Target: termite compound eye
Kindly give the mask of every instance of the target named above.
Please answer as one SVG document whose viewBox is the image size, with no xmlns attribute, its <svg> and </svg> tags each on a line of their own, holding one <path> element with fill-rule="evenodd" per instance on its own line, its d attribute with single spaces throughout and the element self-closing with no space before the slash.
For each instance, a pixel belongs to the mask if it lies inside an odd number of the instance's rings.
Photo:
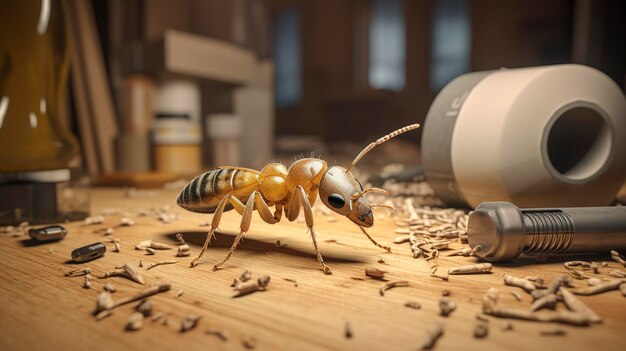
<svg viewBox="0 0 626 351">
<path fill-rule="evenodd" d="M 345 201 L 343 197 L 341 195 L 337 194 L 330 194 L 328 197 L 328 203 L 333 207 L 338 209 L 344 207 L 345 203 Z"/>
</svg>

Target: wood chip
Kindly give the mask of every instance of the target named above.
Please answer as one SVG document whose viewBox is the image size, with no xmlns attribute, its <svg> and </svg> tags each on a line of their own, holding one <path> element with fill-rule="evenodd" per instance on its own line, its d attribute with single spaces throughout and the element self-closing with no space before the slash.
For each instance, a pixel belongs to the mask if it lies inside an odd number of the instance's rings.
<svg viewBox="0 0 626 351">
<path fill-rule="evenodd" d="M 254 280 L 250 280 L 243 282 L 239 281 L 234 285 L 234 289 L 238 292 L 234 297 L 238 297 L 250 294 L 257 291 L 265 291 L 267 286 L 270 281 L 270 276 L 266 275 L 263 275 L 255 281 Z"/>
<path fill-rule="evenodd" d="M 439 303 L 440 315 L 444 316 L 445 317 L 449 316 L 452 312 L 456 310 L 457 306 L 455 302 L 446 297 L 444 297 L 440 299 Z"/>
<path fill-rule="evenodd" d="M 344 329 L 344 334 L 345 338 L 350 339 L 354 336 L 353 335 L 352 327 L 349 321 L 346 321 Z"/>
<path fill-rule="evenodd" d="M 189 331 L 195 328 L 202 317 L 198 315 L 190 314 L 192 315 L 187 315 L 182 321 L 181 323 L 180 330 L 181 333 Z"/>
<path fill-rule="evenodd" d="M 540 335 L 545 336 L 562 336 L 567 335 L 567 332 L 565 330 L 559 329 L 556 329 L 552 330 L 544 330 L 540 332 Z"/>
<path fill-rule="evenodd" d="M 110 293 L 116 292 L 116 288 L 110 283 L 106 283 L 104 286 L 104 290 Z"/>
<path fill-rule="evenodd" d="M 142 313 L 138 312 L 133 312 L 128 320 L 127 324 L 126 325 L 126 330 L 131 331 L 135 331 L 140 330 L 143 326 L 144 315 Z"/>
<path fill-rule="evenodd" d="M 154 306 L 152 302 L 148 299 L 145 299 L 140 302 L 140 304 L 136 307 L 136 311 L 141 313 L 146 317 L 152 315 L 153 310 Z"/>
<path fill-rule="evenodd" d="M 421 309 L 421 304 L 419 302 L 413 301 L 408 301 L 406 302 L 405 302 L 404 306 L 409 308 L 416 309 Z"/>
<path fill-rule="evenodd" d="M 432 349 L 435 345 L 438 339 L 443 335 L 444 331 L 443 324 L 436 322 L 425 328 L 425 335 L 424 339 L 422 343 L 418 345 L 418 350 L 428 350 Z"/>
<path fill-rule="evenodd" d="M 372 278 L 379 279 L 383 279 L 385 274 L 388 272 L 375 267 L 366 267 L 365 270 L 365 275 Z"/>
<path fill-rule="evenodd" d="M 242 341 L 242 345 L 247 349 L 255 349 L 258 343 L 257 339 L 253 337 L 245 336 Z"/>
<path fill-rule="evenodd" d="M 477 324 L 476 322 L 473 332 L 475 338 L 483 338 L 487 336 L 488 334 L 488 324 L 484 322 L 480 321 Z"/>
</svg>

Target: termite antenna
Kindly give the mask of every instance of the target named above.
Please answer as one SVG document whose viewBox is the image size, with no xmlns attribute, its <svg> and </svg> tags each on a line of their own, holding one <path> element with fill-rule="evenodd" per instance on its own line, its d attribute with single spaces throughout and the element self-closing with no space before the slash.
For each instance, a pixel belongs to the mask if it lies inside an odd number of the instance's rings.
<svg viewBox="0 0 626 351">
<path fill-rule="evenodd" d="M 377 146 L 382 144 L 391 139 L 403 133 L 416 129 L 421 125 L 418 124 L 412 124 L 396 130 L 386 135 L 371 143 L 360 152 L 352 162 L 346 170 L 347 173 L 352 167 L 358 163 L 360 159 L 364 157 L 367 153 Z"/>
<path fill-rule="evenodd" d="M 358 199 L 368 193 L 373 192 L 379 193 L 385 195 L 389 195 L 389 192 L 383 189 L 377 188 L 368 188 L 363 191 L 364 192 L 358 193 L 356 193 L 350 198 L 354 201 Z"/>
</svg>

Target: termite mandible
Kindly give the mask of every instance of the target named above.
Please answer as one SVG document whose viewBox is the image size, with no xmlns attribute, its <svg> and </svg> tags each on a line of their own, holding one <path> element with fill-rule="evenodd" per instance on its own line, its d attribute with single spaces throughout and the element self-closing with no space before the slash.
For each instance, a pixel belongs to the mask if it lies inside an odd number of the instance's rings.
<svg viewBox="0 0 626 351">
<path fill-rule="evenodd" d="M 243 236 L 249 229 L 253 211 L 256 210 L 264 221 L 271 224 L 277 223 L 281 220 L 283 211 L 289 221 L 293 221 L 299 216 L 301 206 L 304 211 L 305 222 L 310 232 L 315 252 L 324 273 L 331 274 L 331 270 L 325 263 L 319 250 L 314 225 L 312 206 L 318 195 L 325 206 L 355 223 L 374 245 L 390 252 L 390 248 L 380 244 L 366 232 L 364 228 L 372 227 L 374 219 L 371 206 L 363 196 L 369 192 L 388 193 L 384 190 L 377 188 L 364 189 L 359 181 L 350 173 L 350 169 L 372 149 L 398 135 L 417 128 L 420 124 L 412 124 L 392 132 L 371 143 L 361 151 L 347 168 L 335 166 L 329 168 L 326 161 L 318 158 L 306 158 L 295 161 L 287 170 L 285 165 L 278 163 L 270 163 L 260 171 L 239 167 L 224 166 L 201 174 L 186 185 L 181 191 L 177 199 L 178 205 L 189 211 L 203 213 L 214 213 L 211 226 L 199 255 L 192 262 L 190 267 L 195 267 L 206 250 L 220 222 L 223 212 L 234 209 L 241 215 L 240 230 L 225 258 L 214 266 L 212 270 L 218 270 L 231 257 Z M 269 209 L 274 205 L 274 213 Z"/>
</svg>

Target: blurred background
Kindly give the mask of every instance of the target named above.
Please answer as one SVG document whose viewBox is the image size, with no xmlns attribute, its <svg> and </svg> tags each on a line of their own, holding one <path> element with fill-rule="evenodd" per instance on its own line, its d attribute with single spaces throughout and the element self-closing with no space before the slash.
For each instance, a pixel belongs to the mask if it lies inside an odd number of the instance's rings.
<svg viewBox="0 0 626 351">
<path fill-rule="evenodd" d="M 626 78 L 626 27 L 624 2 L 605 0 L 504 1 L 488 0 L 347 0 L 335 1 L 291 0 L 133 0 L 87 1 L 29 0 L 3 4 L 3 47 L 17 42 L 17 31 L 35 30 L 48 10 L 51 37 L 44 45 L 18 34 L 39 50 L 52 50 L 53 54 L 23 60 L 24 67 L 32 61 L 56 57 L 50 69 L 57 73 L 46 80 L 59 90 L 49 103 L 51 118 L 59 120 L 78 140 L 80 155 L 73 136 L 60 133 L 67 147 L 63 152 L 79 156 L 91 175 L 121 171 L 156 171 L 191 174 L 226 163 L 256 168 L 285 155 L 313 152 L 324 155 L 344 152 L 353 156 L 363 144 L 403 125 L 423 121 L 436 94 L 454 77 L 474 71 L 578 62 L 602 70 L 623 89 Z M 419 162 L 419 132 L 402 137 L 406 152 L 398 159 Z M 11 169 L 12 155 L 4 156 L 4 172 L 50 166 L 27 158 Z M 381 151 L 387 163 L 398 157 L 398 150 L 390 145 L 391 152 Z M 16 142 L 17 134 L 5 132 L 3 149 Z M 33 109 L 41 110 L 42 99 L 32 99 Z M 3 79 L 2 90 L 11 89 L 11 79 Z M 10 66 L 5 59 L 2 74 L 6 77 Z"/>
<path fill-rule="evenodd" d="M 607 74 L 623 91 L 626 79 L 626 4 L 622 1 L 600 0 L 507 1 L 487 0 L 352 0 L 330 1 L 298 0 L 65 0 L 2 1 L 0 23 L 0 180 L 32 179 L 30 172 L 83 168 L 96 184 L 155 185 L 182 175 L 189 176 L 224 164 L 258 168 L 273 160 L 290 162 L 295 155 L 320 155 L 331 162 L 351 159 L 366 143 L 406 124 L 422 123 L 437 93 L 456 76 L 475 71 L 568 63 L 586 64 Z M 364 160 L 363 165 L 379 166 L 398 161 L 408 164 L 420 163 L 420 132 L 411 132 L 386 145 Z M 57 181 L 68 178 L 57 173 Z"/>
</svg>

